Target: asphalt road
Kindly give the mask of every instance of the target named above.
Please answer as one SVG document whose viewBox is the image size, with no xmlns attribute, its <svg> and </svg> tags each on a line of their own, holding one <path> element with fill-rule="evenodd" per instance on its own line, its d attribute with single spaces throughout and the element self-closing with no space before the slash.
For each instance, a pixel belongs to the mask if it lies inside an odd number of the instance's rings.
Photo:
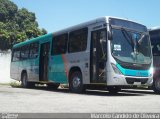
<svg viewBox="0 0 160 119">
<path fill-rule="evenodd" d="M 0 112 L 5 113 L 3 112 L 14 113 L 37 113 L 35 112 L 42 113 L 95 113 L 104 113 L 121 112 L 142 113 L 146 112 L 159 113 L 160 111 L 160 95 L 158 95 L 154 94 L 152 90 L 144 90 L 126 89 L 119 93 L 115 95 L 111 94 L 106 91 L 88 90 L 83 94 L 75 94 L 71 93 L 66 89 L 50 90 L 45 87 L 40 87 L 32 89 L 14 88 L 13 88 L 9 86 L 0 86 Z"/>
</svg>

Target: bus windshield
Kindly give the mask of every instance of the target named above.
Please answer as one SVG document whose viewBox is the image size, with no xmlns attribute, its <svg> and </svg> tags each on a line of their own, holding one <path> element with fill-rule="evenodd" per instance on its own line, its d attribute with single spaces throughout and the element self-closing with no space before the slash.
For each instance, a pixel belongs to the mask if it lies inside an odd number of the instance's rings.
<svg viewBox="0 0 160 119">
<path fill-rule="evenodd" d="M 119 29 L 112 28 L 112 33 L 111 48 L 111 52 L 113 57 L 119 62 L 125 63 L 142 64 L 150 64 L 151 62 L 151 49 L 149 37 L 147 34 L 143 34 L 140 32 L 135 31 L 127 30 L 123 28 Z"/>
<path fill-rule="evenodd" d="M 153 56 L 160 56 L 160 30 L 155 30 L 157 31 L 150 31 L 150 37 L 152 46 L 152 50 Z"/>
</svg>

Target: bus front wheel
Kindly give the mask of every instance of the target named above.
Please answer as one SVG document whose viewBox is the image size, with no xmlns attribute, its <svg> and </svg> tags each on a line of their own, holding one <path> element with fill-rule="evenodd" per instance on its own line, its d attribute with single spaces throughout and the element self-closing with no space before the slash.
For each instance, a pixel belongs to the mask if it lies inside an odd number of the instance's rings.
<svg viewBox="0 0 160 119">
<path fill-rule="evenodd" d="M 153 81 L 153 85 L 152 88 L 153 86 L 153 91 L 158 94 L 160 94 L 160 79 L 156 79 Z"/>
<path fill-rule="evenodd" d="M 76 93 L 81 93 L 85 90 L 82 79 L 82 73 L 80 71 L 76 71 L 72 73 L 71 72 L 69 87 L 71 91 L 71 92 Z"/>
<path fill-rule="evenodd" d="M 111 86 L 107 87 L 107 88 L 109 92 L 110 93 L 115 94 L 119 92 L 120 90 L 121 92 L 121 88 L 117 86 Z"/>
</svg>

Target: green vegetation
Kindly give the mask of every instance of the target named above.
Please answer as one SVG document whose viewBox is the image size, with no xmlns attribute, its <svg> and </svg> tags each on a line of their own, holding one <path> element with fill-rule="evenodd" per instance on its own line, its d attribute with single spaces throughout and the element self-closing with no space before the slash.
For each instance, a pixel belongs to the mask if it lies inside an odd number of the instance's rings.
<svg viewBox="0 0 160 119">
<path fill-rule="evenodd" d="M 46 34 L 48 32 L 44 29 L 39 29 L 38 26 L 38 22 L 37 24 L 35 13 L 29 12 L 26 8 L 18 9 L 17 5 L 12 2 L 13 1 L 5 0 L 0 0 L 0 50 L 6 50 L 11 48 L 13 44 L 14 43 L 21 42 L 27 39 L 31 39 L 32 37 L 36 37 L 40 35 Z"/>
</svg>

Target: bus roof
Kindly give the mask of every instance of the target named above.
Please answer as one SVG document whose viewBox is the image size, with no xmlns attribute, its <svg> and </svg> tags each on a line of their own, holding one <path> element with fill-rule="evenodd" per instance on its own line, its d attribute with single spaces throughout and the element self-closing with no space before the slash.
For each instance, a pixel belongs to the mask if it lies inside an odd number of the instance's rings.
<svg viewBox="0 0 160 119">
<path fill-rule="evenodd" d="M 129 20 L 125 18 L 114 17 L 110 16 L 104 16 L 102 17 L 101 17 L 91 20 L 87 22 L 86 22 L 76 25 L 66 28 L 62 30 L 57 31 L 55 32 L 40 36 L 36 38 L 30 39 L 29 41 L 29 39 L 25 41 L 14 45 L 13 48 L 21 47 L 21 46 L 32 43 L 33 42 L 39 41 L 40 40 L 44 40 L 42 39 L 48 37 L 46 36 L 50 36 L 53 35 L 51 34 L 56 35 L 60 33 L 72 31 L 77 29 L 78 28 L 82 28 L 89 25 L 96 23 L 102 22 L 109 23 L 109 19 L 111 18 L 116 19 L 123 20 L 135 23 L 141 25 L 143 24 L 140 24 L 134 21 Z"/>
<path fill-rule="evenodd" d="M 17 48 L 22 46 L 25 45 L 38 41 L 43 40 L 43 39 L 52 35 L 51 33 L 47 34 L 34 38 L 30 39 L 27 39 L 27 40 L 14 45 L 13 48 Z"/>
<path fill-rule="evenodd" d="M 100 17 L 86 22 L 80 23 L 80 24 L 69 27 L 55 32 L 53 32 L 53 35 L 56 35 L 60 33 L 66 32 L 77 29 L 78 28 L 82 28 L 86 26 L 91 25 L 95 23 L 104 22 L 109 23 L 109 19 L 111 18 L 116 19 L 123 20 L 135 23 L 141 25 L 143 24 L 140 24 L 137 22 L 126 19 L 127 18 L 122 18 L 110 16 L 102 16 L 104 17 Z"/>
<path fill-rule="evenodd" d="M 53 32 L 54 35 L 56 35 L 63 32 L 66 32 L 74 30 L 78 28 L 82 28 L 86 26 L 91 25 L 95 23 L 104 22 L 106 22 L 107 18 L 105 17 L 101 17 L 85 22 L 75 25 L 74 25 L 70 27 L 64 28 L 64 29 Z"/>
</svg>

